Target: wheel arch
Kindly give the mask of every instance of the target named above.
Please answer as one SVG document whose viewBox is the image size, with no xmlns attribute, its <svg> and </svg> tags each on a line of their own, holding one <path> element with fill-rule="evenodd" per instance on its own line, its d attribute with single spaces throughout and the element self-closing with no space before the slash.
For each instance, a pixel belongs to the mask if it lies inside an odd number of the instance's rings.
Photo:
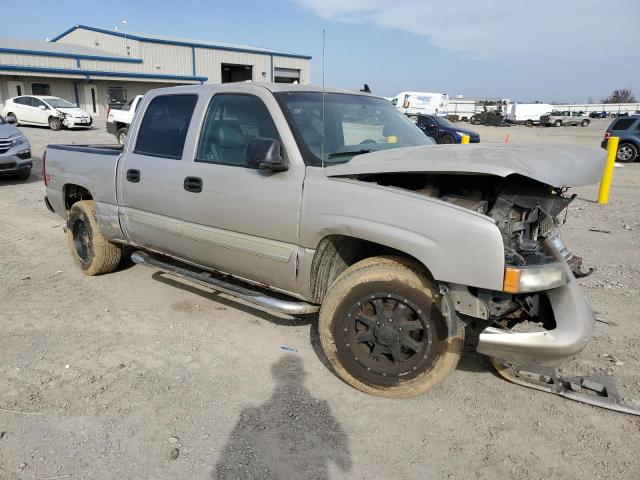
<svg viewBox="0 0 640 480">
<path fill-rule="evenodd" d="M 408 253 L 386 245 L 361 238 L 342 234 L 329 234 L 320 240 L 311 263 L 310 280 L 310 291 L 313 301 L 321 304 L 329 288 L 338 277 L 342 273 L 353 264 L 365 259 L 384 255 L 398 257 L 406 260 L 422 269 L 429 277 L 434 278 L 427 266 L 414 256 Z"/>
<path fill-rule="evenodd" d="M 81 185 L 70 183 L 64 185 L 63 189 L 63 193 L 64 205 L 67 213 L 75 203 L 82 200 L 93 200 L 94 198 L 89 189 Z"/>
</svg>

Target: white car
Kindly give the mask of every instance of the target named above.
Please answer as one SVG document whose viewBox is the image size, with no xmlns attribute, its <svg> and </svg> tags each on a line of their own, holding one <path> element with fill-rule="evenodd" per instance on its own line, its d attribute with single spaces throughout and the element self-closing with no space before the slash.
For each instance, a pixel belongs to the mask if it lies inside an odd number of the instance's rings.
<svg viewBox="0 0 640 480">
<path fill-rule="evenodd" d="M 4 109 L 5 116 L 8 122 L 23 125 L 47 125 L 53 130 L 59 130 L 65 127 L 69 128 L 74 127 L 89 127 L 92 123 L 92 118 L 90 114 L 67 101 L 58 97 L 48 96 L 27 96 L 16 97 L 9 99 L 5 102 Z"/>
</svg>

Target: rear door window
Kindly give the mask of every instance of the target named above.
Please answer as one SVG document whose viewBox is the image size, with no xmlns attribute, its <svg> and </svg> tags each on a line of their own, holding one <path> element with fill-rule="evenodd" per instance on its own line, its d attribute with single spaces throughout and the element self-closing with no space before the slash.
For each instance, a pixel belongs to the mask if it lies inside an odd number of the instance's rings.
<svg viewBox="0 0 640 480">
<path fill-rule="evenodd" d="M 170 95 L 158 96 L 151 101 L 144 114 L 137 138 L 134 153 L 172 159 L 181 159 L 183 152 L 186 137 L 198 96 L 190 93 L 180 95 Z"/>
<path fill-rule="evenodd" d="M 615 121 L 611 128 L 611 130 L 615 130 L 620 131 L 626 130 L 633 124 L 635 120 L 633 119 L 619 119 Z"/>
</svg>

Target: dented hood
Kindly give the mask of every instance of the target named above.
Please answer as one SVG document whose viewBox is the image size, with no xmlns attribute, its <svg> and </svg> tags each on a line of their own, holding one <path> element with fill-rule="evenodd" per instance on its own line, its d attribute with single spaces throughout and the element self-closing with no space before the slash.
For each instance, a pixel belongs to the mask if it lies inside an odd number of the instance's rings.
<svg viewBox="0 0 640 480">
<path fill-rule="evenodd" d="M 525 145 L 474 144 L 470 145 L 433 145 L 385 150 L 355 156 L 349 162 L 325 167 L 328 176 L 345 176 L 362 174 L 415 172 L 422 173 L 483 174 L 504 177 L 515 174 L 527 177 L 557 188 L 583 186 L 595 184 L 600 180 L 606 159 L 606 153 L 600 148 L 575 145 Z"/>
</svg>

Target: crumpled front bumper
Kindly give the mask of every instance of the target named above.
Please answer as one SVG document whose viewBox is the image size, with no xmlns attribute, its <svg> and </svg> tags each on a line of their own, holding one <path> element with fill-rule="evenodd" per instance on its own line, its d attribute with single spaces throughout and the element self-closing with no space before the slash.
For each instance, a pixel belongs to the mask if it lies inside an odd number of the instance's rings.
<svg viewBox="0 0 640 480">
<path fill-rule="evenodd" d="M 565 265 L 568 282 L 564 286 L 553 289 L 546 292 L 552 308 L 556 324 L 556 329 L 541 332 L 523 333 L 511 332 L 492 327 L 486 328 L 480 333 L 477 352 L 522 365 L 533 365 L 556 366 L 576 355 L 584 349 L 593 331 L 595 320 L 593 312 L 579 288 L 576 280 L 561 254 L 549 239 L 544 243 L 549 252 Z"/>
</svg>

